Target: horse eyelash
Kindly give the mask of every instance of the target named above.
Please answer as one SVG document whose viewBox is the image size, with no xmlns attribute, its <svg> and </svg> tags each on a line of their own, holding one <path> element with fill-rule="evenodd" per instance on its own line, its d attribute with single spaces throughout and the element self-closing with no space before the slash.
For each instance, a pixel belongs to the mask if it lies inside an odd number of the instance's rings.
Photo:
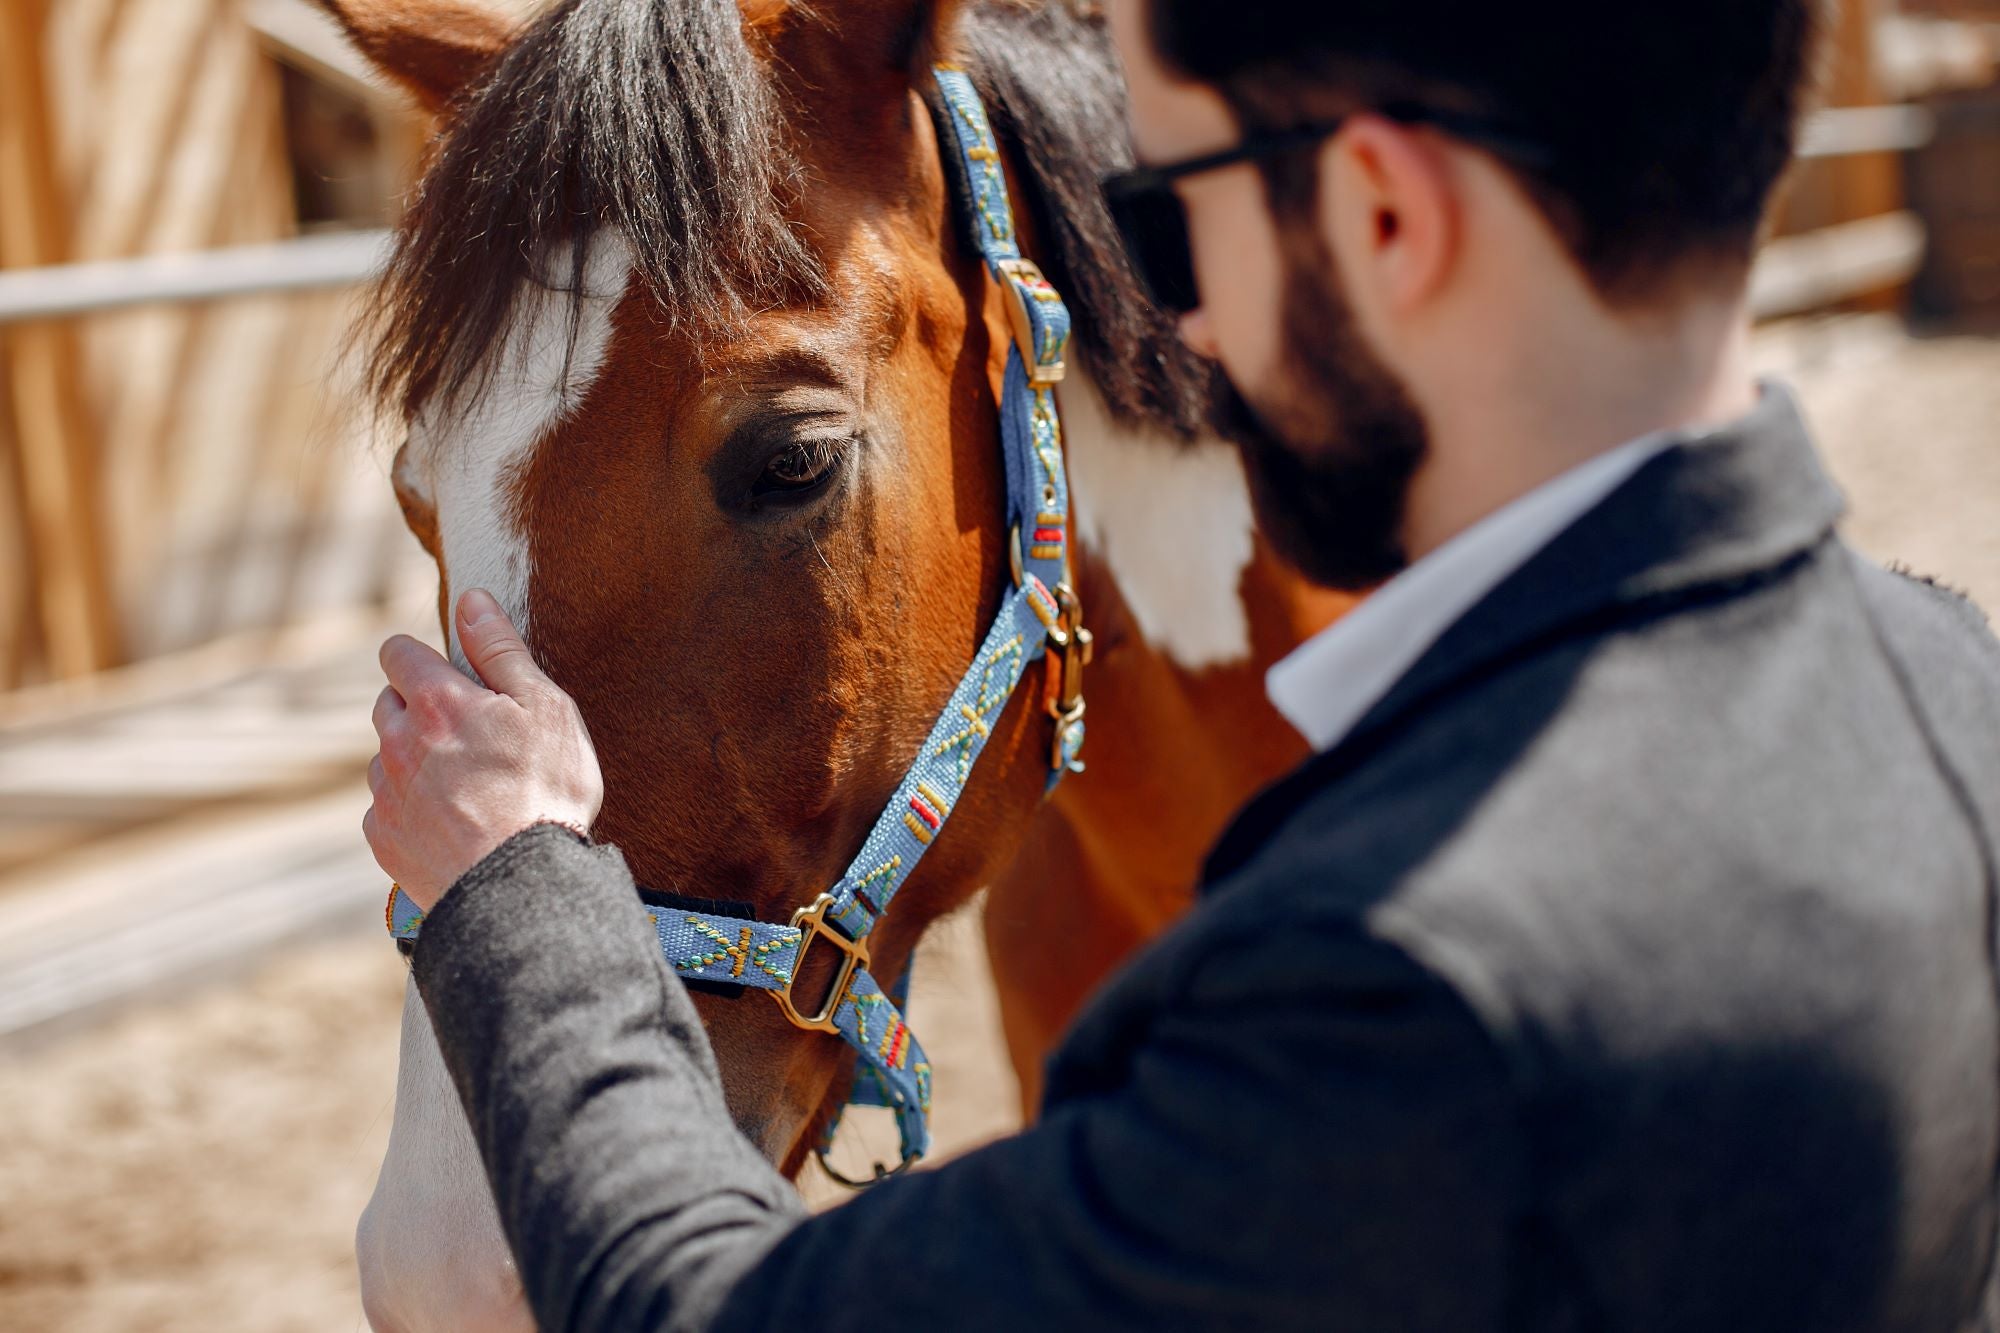
<svg viewBox="0 0 2000 1333">
<path fill-rule="evenodd" d="M 851 441 L 819 437 L 794 442 L 772 460 L 772 465 L 796 455 L 802 457 L 806 465 L 802 474 L 817 480 L 838 466 Z"/>
</svg>

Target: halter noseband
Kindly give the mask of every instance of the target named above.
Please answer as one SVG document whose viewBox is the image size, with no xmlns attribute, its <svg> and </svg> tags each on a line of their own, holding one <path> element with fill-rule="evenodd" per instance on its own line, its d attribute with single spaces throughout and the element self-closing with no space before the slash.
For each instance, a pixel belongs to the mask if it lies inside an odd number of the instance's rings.
<svg viewBox="0 0 2000 1333">
<path fill-rule="evenodd" d="M 666 959 L 683 977 L 767 990 L 794 1026 L 838 1036 L 855 1049 L 861 1062 L 849 1104 L 887 1106 L 896 1116 L 903 1160 L 893 1171 L 877 1166 L 876 1179 L 901 1171 L 927 1151 L 932 1069 L 902 1016 L 909 970 L 887 991 L 870 972 L 869 935 L 949 819 L 995 722 L 1031 664 L 1051 650 L 1060 655 L 1049 676 L 1047 705 L 1054 722 L 1048 789 L 1075 770 L 1085 731 L 1081 675 L 1092 644 L 1069 578 L 1067 486 L 1054 386 L 1064 375 L 1071 318 L 1058 293 L 1020 251 L 999 153 L 982 101 L 962 68 L 939 64 L 933 72 L 957 152 L 978 249 L 1006 297 L 1012 331 L 1000 411 L 1008 499 L 1011 587 L 975 658 L 890 801 L 838 883 L 783 924 L 713 912 L 646 905 Z M 823 1005 L 808 1013 L 792 988 L 814 948 L 833 948 L 841 959 Z M 415 940 L 424 914 L 397 889 L 386 909 L 389 931 L 398 940 Z M 819 1147 L 822 1159 L 833 1132 L 830 1125 Z"/>
</svg>

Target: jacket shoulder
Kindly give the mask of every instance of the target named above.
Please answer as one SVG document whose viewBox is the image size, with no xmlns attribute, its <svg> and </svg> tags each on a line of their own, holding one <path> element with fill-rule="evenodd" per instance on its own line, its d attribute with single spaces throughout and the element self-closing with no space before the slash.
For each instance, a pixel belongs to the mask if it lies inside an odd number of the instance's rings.
<svg viewBox="0 0 2000 1333">
<path fill-rule="evenodd" d="M 1902 970 L 1934 976 L 1948 959 L 1955 986 L 1984 975 L 1985 874 L 1994 820 L 1968 819 L 1961 787 L 2000 791 L 2000 653 L 1969 605 L 1934 588 L 1864 569 L 1858 598 L 1851 551 L 1834 541 L 1789 576 L 1707 601 L 1626 615 L 1559 639 L 1461 683 L 1358 754 L 1315 760 L 1258 848 L 1210 890 L 1213 897 L 1256 896 L 1264 906 L 1302 895 L 1400 945 L 1475 999 L 1494 1028 L 1553 1025 L 1590 1008 L 1629 1006 L 1630 1032 L 1660 1031 L 1691 1011 L 1725 1005 L 1752 1028 L 1769 1027 L 1768 1000 L 1790 997 L 1778 1011 L 1829 1020 L 1861 990 Z M 1947 732 L 1966 753 L 1957 784 L 1932 742 Z M 1896 605 L 1872 619 L 1862 603 Z"/>
<path fill-rule="evenodd" d="M 1357 754 L 1322 756 L 1276 809 L 1258 846 L 1211 886 L 1211 900 L 1243 918 L 1338 923 L 1402 954 L 1464 1001 L 1510 1071 L 1534 1161 L 1535 1208 L 1556 1238 L 1620 1298 L 1605 1321 L 1644 1327 L 1660 1308 L 1683 1312 L 1672 1326 L 1840 1326 L 1837 1316 L 1886 1299 L 1857 1258 L 1902 1248 L 1927 1257 L 1893 1274 L 1894 1299 L 1955 1305 L 1989 1245 L 1999 1019 L 1989 955 L 1991 834 L 1967 813 L 1966 788 L 1995 792 L 2000 668 L 1975 610 L 1941 590 L 1869 568 L 1832 541 L 1785 575 L 1654 611 L 1632 608 L 1458 682 Z M 1687 1272 L 1760 1274 L 1756 1284 L 1686 1283 Z M 1732 1301 L 1777 1298 L 1765 1320 Z"/>
</svg>

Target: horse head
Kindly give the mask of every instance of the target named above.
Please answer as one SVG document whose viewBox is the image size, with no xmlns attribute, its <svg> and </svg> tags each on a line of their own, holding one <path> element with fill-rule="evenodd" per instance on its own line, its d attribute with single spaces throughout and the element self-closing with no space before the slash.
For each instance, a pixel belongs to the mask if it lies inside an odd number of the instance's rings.
<svg viewBox="0 0 2000 1333">
<path fill-rule="evenodd" d="M 1008 579 L 995 379 L 1008 345 L 1007 311 L 957 223 L 920 82 L 950 7 L 907 0 L 843 4 L 832 21 L 805 19 L 768 0 L 738 14 L 721 5 L 573 4 L 559 7 L 479 62 L 462 47 L 371 39 L 370 52 L 415 54 L 410 80 L 441 105 L 446 122 L 384 293 L 381 377 L 411 424 L 394 476 L 410 525 L 437 560 L 442 592 L 484 585 L 509 607 L 548 673 L 574 695 L 595 737 L 609 792 L 596 835 L 621 847 L 645 887 L 739 904 L 740 914 L 781 922 L 839 877 L 977 651 Z M 954 824 L 873 938 L 878 974 L 895 976 L 924 924 L 993 876 L 1040 802 L 1048 721 L 1024 702 L 1002 713 Z M 846 1064 L 841 1044 L 796 1029 L 773 1004 L 700 994 L 740 1125 L 773 1158 L 794 1167 Z M 441 89 L 449 70 L 483 70 L 473 88 Z"/>
<path fill-rule="evenodd" d="M 841 876 L 977 654 L 1010 580 L 998 403 L 1011 334 L 1008 304 L 969 240 L 929 101 L 932 62 L 959 49 L 1012 50 L 1031 24 L 1059 90 L 1036 109 L 1032 78 L 992 61 L 1001 115 L 1038 161 L 1022 216 L 1081 315 L 1078 341 L 1099 372 L 1085 402 L 1097 424 L 1139 418 L 1184 438 L 1199 424 L 1208 384 L 1117 259 L 1093 192 L 1096 169 L 1124 142 L 1115 74 L 1068 5 L 962 7 L 953 0 L 566 0 L 519 27 L 459 0 L 324 0 L 362 51 L 438 116 L 438 132 L 376 305 L 371 377 L 381 399 L 408 428 L 392 477 L 411 529 L 438 563 L 442 623 L 458 589 L 487 587 L 514 616 L 544 669 L 578 700 L 604 768 L 607 798 L 595 835 L 622 848 L 640 885 L 675 896 L 726 901 L 735 915 L 781 923 Z M 391 1147 L 359 1241 L 371 1311 L 402 1326 L 424 1297 L 386 1269 L 421 1273 L 437 1252 L 504 1256 L 489 1201 L 436 1238 L 437 1198 L 462 1199 L 477 1158 L 416 999 L 410 998 Z M 1000 875 L 1044 800 L 1052 726 L 1034 688 L 979 724 L 991 733 L 951 821 L 871 939 L 877 976 L 898 976 L 924 926 Z M 801 1166 L 852 1079 L 853 1053 L 757 996 L 696 992 L 738 1124 L 787 1173 Z M 505 1279 L 492 1286 L 496 1320 L 512 1319 Z M 453 1326 L 479 1317 L 460 1305 L 438 1315 Z"/>
</svg>

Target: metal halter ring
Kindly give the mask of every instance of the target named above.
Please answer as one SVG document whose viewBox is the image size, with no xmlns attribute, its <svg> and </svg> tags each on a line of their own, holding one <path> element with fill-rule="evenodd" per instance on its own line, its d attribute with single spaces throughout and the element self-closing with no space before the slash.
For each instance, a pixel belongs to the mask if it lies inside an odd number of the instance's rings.
<svg viewBox="0 0 2000 1333">
<path fill-rule="evenodd" d="M 916 1157 L 906 1157 L 893 1168 L 887 1167 L 878 1162 L 874 1163 L 872 1176 L 864 1180 L 854 1179 L 844 1174 L 831 1164 L 827 1147 L 815 1148 L 815 1159 L 823 1172 L 837 1184 L 852 1190 L 860 1190 L 902 1174 L 916 1161 Z"/>
</svg>

